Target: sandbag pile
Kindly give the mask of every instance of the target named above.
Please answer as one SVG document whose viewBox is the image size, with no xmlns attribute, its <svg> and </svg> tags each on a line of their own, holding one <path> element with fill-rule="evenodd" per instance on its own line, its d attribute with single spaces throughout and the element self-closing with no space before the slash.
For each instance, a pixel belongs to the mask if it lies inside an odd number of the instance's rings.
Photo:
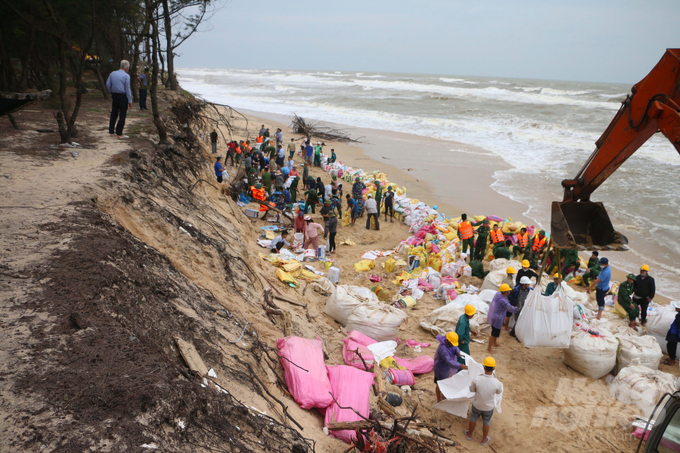
<svg viewBox="0 0 680 453">
<path fill-rule="evenodd" d="M 610 394 L 618 400 L 626 404 L 633 404 L 640 408 L 644 413 L 644 417 L 649 417 L 654 409 L 660 398 L 667 392 L 673 394 L 676 390 L 676 379 L 673 375 L 656 370 L 652 370 L 644 366 L 629 366 L 622 369 L 610 385 Z"/>
<path fill-rule="evenodd" d="M 676 314 L 675 310 L 672 306 L 666 305 L 655 307 L 652 313 L 648 316 L 646 325 L 647 333 L 655 338 L 664 354 L 668 354 L 667 347 L 666 335 L 675 318 Z"/>
<path fill-rule="evenodd" d="M 655 338 L 650 335 L 641 335 L 643 336 L 624 334 L 619 334 L 614 336 L 620 341 L 621 345 L 618 354 L 618 368 L 621 369 L 635 363 L 653 370 L 657 370 L 662 356 L 661 348 Z"/>
<path fill-rule="evenodd" d="M 596 329 L 584 324 L 576 323 L 571 335 L 569 348 L 563 350 L 563 363 L 578 372 L 594 379 L 599 379 L 603 377 L 613 370 L 616 364 L 617 357 L 618 341 L 611 332 L 601 329 Z"/>
<path fill-rule="evenodd" d="M 554 294 L 548 297 L 544 296 L 538 291 L 530 291 L 515 326 L 516 337 L 527 347 L 546 348 L 569 348 L 572 331 L 573 317 L 573 304 L 565 295 L 563 291 L 559 289 Z"/>
<path fill-rule="evenodd" d="M 346 364 L 361 370 L 372 369 L 376 361 L 374 354 L 367 346 L 377 344 L 375 340 L 357 331 L 351 331 L 347 339 L 343 339 L 343 358 Z M 412 358 L 402 358 L 394 356 L 395 361 L 397 365 L 411 371 L 414 374 L 426 374 L 432 371 L 434 367 L 434 359 L 428 355 L 424 355 Z M 395 349 L 397 343 L 393 343 Z"/>
<path fill-rule="evenodd" d="M 350 331 L 355 330 L 364 334 L 377 341 L 383 341 L 392 340 L 397 337 L 399 328 L 407 317 L 406 313 L 395 307 L 380 302 L 376 294 L 369 289 L 364 287 L 345 285 L 337 285 L 334 292 L 329 298 L 323 312 L 337 321 Z"/>
<path fill-rule="evenodd" d="M 333 394 L 338 403 L 334 402 L 326 409 L 324 420 L 324 426 L 328 426 L 329 423 L 358 421 L 368 418 L 370 409 L 370 390 L 374 380 L 374 374 L 369 372 L 359 370 L 349 366 L 340 365 L 336 366 L 327 366 L 327 372 Z M 330 430 L 329 435 L 350 444 L 356 437 L 356 432 L 352 430 Z M 353 409 L 341 409 L 341 407 Z"/>
<path fill-rule="evenodd" d="M 464 314 L 464 307 L 456 306 L 452 303 L 435 310 L 428 315 L 423 317 L 420 323 L 420 327 L 432 333 L 435 337 L 438 335 L 445 335 L 449 332 L 454 331 L 459 317 Z M 470 321 L 470 330 L 473 332 L 479 332 L 480 325 L 478 321 L 479 316 L 474 316 Z"/>
</svg>

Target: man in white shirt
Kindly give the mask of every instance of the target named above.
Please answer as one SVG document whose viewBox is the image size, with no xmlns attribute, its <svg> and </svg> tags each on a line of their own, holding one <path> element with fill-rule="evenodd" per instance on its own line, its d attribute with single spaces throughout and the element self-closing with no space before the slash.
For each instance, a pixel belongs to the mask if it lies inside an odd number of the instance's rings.
<svg viewBox="0 0 680 453">
<path fill-rule="evenodd" d="M 279 253 L 281 249 L 285 246 L 291 246 L 291 244 L 287 242 L 288 230 L 283 230 L 276 238 L 271 241 L 270 245 L 270 249 L 271 253 Z"/>
<path fill-rule="evenodd" d="M 468 430 L 464 433 L 467 440 L 472 440 L 472 436 L 474 432 L 478 418 L 481 416 L 483 421 L 483 439 L 480 445 L 485 446 L 490 442 L 489 432 L 490 426 L 490 421 L 494 411 L 496 395 L 502 395 L 503 391 L 503 386 L 501 382 L 493 376 L 496 365 L 495 359 L 491 357 L 487 357 L 483 362 L 484 369 L 485 373 L 474 378 L 469 388 L 471 392 L 475 393 L 472 403 L 469 426 Z"/>
<path fill-rule="evenodd" d="M 366 229 L 370 229 L 371 221 L 372 216 L 375 220 L 376 231 L 380 229 L 379 222 L 379 217 L 377 207 L 377 202 L 373 199 L 372 194 L 369 194 L 365 206 L 364 204 L 367 214 Z"/>
</svg>

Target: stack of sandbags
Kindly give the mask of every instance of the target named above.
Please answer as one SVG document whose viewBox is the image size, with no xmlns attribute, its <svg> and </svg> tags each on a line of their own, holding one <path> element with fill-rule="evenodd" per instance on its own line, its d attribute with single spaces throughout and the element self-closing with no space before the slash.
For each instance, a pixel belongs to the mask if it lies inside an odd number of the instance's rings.
<svg viewBox="0 0 680 453">
<path fill-rule="evenodd" d="M 431 312 L 430 314 L 422 318 L 420 323 L 420 327 L 430 332 L 435 336 L 444 335 L 455 330 L 457 322 L 460 316 L 464 314 L 464 307 L 456 306 L 452 303 Z M 476 314 L 470 321 L 470 329 L 474 332 L 479 332 L 480 323 L 484 322 L 484 318 Z"/>
<path fill-rule="evenodd" d="M 563 291 L 559 290 L 547 298 L 537 291 L 531 291 L 526 300 L 515 327 L 517 337 L 526 347 L 561 348 L 569 348 L 572 330 L 573 318 L 573 303 L 565 296 Z"/>
<path fill-rule="evenodd" d="M 626 404 L 634 404 L 644 411 L 644 417 L 649 417 L 654 409 L 659 400 L 665 393 L 669 393 L 673 394 L 676 390 L 676 379 L 673 375 L 656 370 L 652 370 L 644 366 L 629 366 L 622 369 L 610 385 L 610 394 L 618 400 Z"/>
<path fill-rule="evenodd" d="M 347 318 L 346 328 L 349 332 L 355 330 L 379 342 L 383 341 L 394 340 L 398 335 L 399 326 L 407 319 L 407 314 L 403 311 L 393 306 L 380 303 L 382 304 L 367 304 L 361 305 L 355 308 Z"/>
<path fill-rule="evenodd" d="M 632 364 L 636 364 L 640 366 L 644 366 L 653 370 L 657 370 L 662 356 L 661 348 L 655 338 L 650 335 L 642 335 L 644 336 L 620 334 L 615 336 L 622 343 L 617 356 L 619 370 Z"/>
<path fill-rule="evenodd" d="M 571 339 L 569 348 L 563 350 L 563 363 L 574 370 L 594 379 L 599 379 L 603 377 L 613 370 L 616 364 L 617 354 L 619 343 L 612 333 L 603 329 L 597 329 L 593 328 L 588 331 L 588 326 L 582 325 L 575 327 L 571 335 Z M 598 335 L 593 335 L 596 331 Z"/>
<path fill-rule="evenodd" d="M 667 354 L 667 345 L 666 336 L 670 327 L 674 320 L 676 315 L 676 311 L 672 306 L 666 305 L 660 305 L 662 306 L 655 307 L 652 313 L 648 316 L 646 325 L 647 333 L 656 339 L 664 354 Z"/>
<path fill-rule="evenodd" d="M 347 325 L 347 319 L 354 309 L 363 304 L 372 303 L 376 304 L 380 303 L 378 296 L 368 288 L 364 287 L 347 285 L 337 285 L 334 291 L 327 301 L 324 309 L 324 313 L 343 325 Z"/>
</svg>

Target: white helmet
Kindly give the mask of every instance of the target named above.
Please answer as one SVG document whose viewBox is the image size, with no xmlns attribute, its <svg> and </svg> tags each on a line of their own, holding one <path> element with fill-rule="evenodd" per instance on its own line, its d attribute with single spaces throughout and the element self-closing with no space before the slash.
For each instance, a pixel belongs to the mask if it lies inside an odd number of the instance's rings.
<svg viewBox="0 0 680 453">
<path fill-rule="evenodd" d="M 520 280 L 520 284 L 531 284 L 531 279 L 528 277 L 527 276 L 523 276 Z"/>
</svg>

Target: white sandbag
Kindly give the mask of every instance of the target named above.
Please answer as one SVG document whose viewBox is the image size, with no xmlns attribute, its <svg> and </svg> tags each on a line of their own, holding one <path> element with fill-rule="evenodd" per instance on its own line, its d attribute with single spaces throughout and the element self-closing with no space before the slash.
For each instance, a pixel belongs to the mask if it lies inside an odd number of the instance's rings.
<svg viewBox="0 0 680 453">
<path fill-rule="evenodd" d="M 393 340 L 398 336 L 398 331 L 400 326 L 408 316 L 405 312 L 392 306 L 380 303 L 382 304 L 369 304 L 361 305 L 353 310 L 347 319 L 346 329 L 349 331 L 355 330 L 368 336 L 379 342 Z"/>
<path fill-rule="evenodd" d="M 582 305 L 588 303 L 588 294 L 584 292 L 579 292 L 575 290 L 566 282 L 562 280 L 561 285 L 563 289 L 566 296 L 575 304 L 580 304 Z"/>
<path fill-rule="evenodd" d="M 506 270 L 502 269 L 503 270 L 490 271 L 486 276 L 481 287 L 481 291 L 487 290 L 498 291 L 500 286 L 507 275 Z"/>
<path fill-rule="evenodd" d="M 606 330 L 612 333 L 617 337 L 620 335 L 624 335 L 639 336 L 644 334 L 644 330 L 639 326 L 637 331 L 636 331 L 630 327 L 627 318 L 622 319 L 616 315 L 610 318 L 603 318 L 599 320 L 595 319 L 588 321 L 590 325 Z"/>
<path fill-rule="evenodd" d="M 466 294 L 460 294 L 455 300 L 451 301 L 449 305 L 453 305 L 455 306 L 464 308 L 466 305 L 471 304 L 474 306 L 478 313 L 486 315 L 489 309 L 489 304 L 482 300 L 479 295 L 473 294 Z"/>
<path fill-rule="evenodd" d="M 519 261 L 512 260 L 508 260 L 504 258 L 498 258 L 489 262 L 489 271 L 497 271 L 502 270 L 505 275 L 508 266 L 512 266 L 518 272 L 522 267 Z"/>
<path fill-rule="evenodd" d="M 676 314 L 675 309 L 668 305 L 662 305 L 655 308 L 651 314 L 647 318 L 646 328 L 648 334 L 653 336 L 656 339 L 664 354 L 668 354 L 667 347 L 666 335 L 675 318 Z"/>
<path fill-rule="evenodd" d="M 293 248 L 295 250 L 300 249 L 303 247 L 304 241 L 304 233 L 295 233 L 294 235 Z"/>
<path fill-rule="evenodd" d="M 515 330 L 517 337 L 526 347 L 547 348 L 569 348 L 573 321 L 573 304 L 564 294 L 563 290 L 559 289 L 549 297 L 543 296 L 539 291 L 530 291 L 518 318 Z"/>
<path fill-rule="evenodd" d="M 570 344 L 569 348 L 563 350 L 563 363 L 574 370 L 594 379 L 599 379 L 611 372 L 616 364 L 617 351 L 619 343 L 612 333 L 602 329 L 597 329 L 600 336 L 593 336 L 589 333 L 575 327 L 572 332 Z"/>
<path fill-rule="evenodd" d="M 650 335 L 637 336 L 637 335 L 624 334 L 622 335 L 615 335 L 621 343 L 621 347 L 618 353 L 618 368 L 621 369 L 635 363 L 657 371 L 662 355 L 661 349 L 655 338 Z"/>
<path fill-rule="evenodd" d="M 639 407 L 643 412 L 645 417 L 649 417 L 661 397 L 667 392 L 673 394 L 676 390 L 675 384 L 676 379 L 673 375 L 656 370 L 652 370 L 643 366 L 629 366 L 622 369 L 610 385 L 610 394 L 615 398 L 625 404 L 633 404 Z"/>
<path fill-rule="evenodd" d="M 464 307 L 457 306 L 451 303 L 433 311 L 428 315 L 423 317 L 420 323 L 420 327 L 430 332 L 435 336 L 440 335 L 444 335 L 454 330 L 459 318 L 464 312 Z M 484 319 L 476 314 L 470 321 L 470 329 L 474 332 L 478 332 L 480 327 L 479 320 Z"/>
<path fill-rule="evenodd" d="M 357 286 L 345 285 L 337 285 L 334 291 L 327 301 L 323 312 L 343 325 L 347 325 L 347 319 L 353 310 L 362 304 L 371 303 L 378 304 L 380 302 L 376 294 L 372 292 L 369 288 Z"/>
<path fill-rule="evenodd" d="M 497 290 L 482 290 L 479 294 L 478 296 L 485 302 L 489 304 L 491 303 L 497 292 Z"/>
</svg>

